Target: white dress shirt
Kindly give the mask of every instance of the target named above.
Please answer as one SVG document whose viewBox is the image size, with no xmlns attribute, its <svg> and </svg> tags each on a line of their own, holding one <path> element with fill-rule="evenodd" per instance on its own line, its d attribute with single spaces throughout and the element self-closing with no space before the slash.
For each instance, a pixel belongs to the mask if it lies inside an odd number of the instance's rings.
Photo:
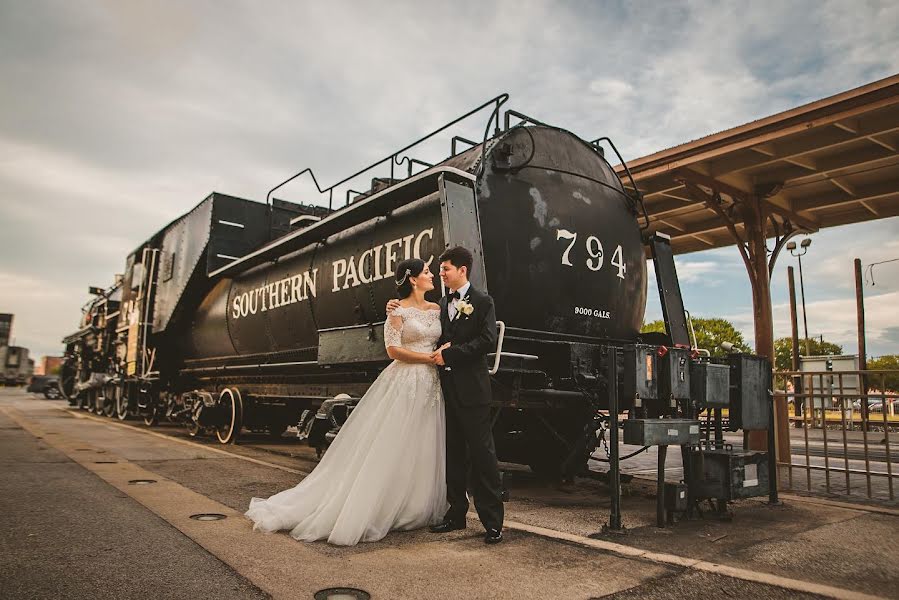
<svg viewBox="0 0 899 600">
<path fill-rule="evenodd" d="M 449 319 L 452 320 L 454 319 L 457 313 L 457 306 L 458 302 L 466 296 L 472 283 L 468 282 L 458 290 L 460 297 L 459 299 L 455 299 L 447 305 Z"/>
</svg>

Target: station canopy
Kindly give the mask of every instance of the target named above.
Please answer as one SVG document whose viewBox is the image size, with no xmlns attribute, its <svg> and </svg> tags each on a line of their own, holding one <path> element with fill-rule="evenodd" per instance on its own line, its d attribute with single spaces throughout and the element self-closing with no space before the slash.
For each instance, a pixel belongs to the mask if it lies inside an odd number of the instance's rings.
<svg viewBox="0 0 899 600">
<path fill-rule="evenodd" d="M 814 232 L 821 228 L 899 215 L 899 74 L 873 83 L 628 162 L 638 189 L 643 193 L 651 231 L 670 235 L 675 253 L 685 253 L 732 245 L 747 234 L 740 204 L 757 199 L 764 204 L 765 237 L 781 237 L 787 232 Z M 622 166 L 615 167 L 626 186 L 631 186 Z"/>
</svg>

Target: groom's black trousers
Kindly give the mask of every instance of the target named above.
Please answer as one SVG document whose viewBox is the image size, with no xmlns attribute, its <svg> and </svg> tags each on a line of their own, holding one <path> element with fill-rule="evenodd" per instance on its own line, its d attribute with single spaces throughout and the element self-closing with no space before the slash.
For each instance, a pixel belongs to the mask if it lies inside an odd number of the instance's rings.
<svg viewBox="0 0 899 600">
<path fill-rule="evenodd" d="M 443 384 L 446 419 L 446 465 L 447 497 L 450 507 L 446 515 L 446 520 L 463 521 L 470 505 L 466 494 L 468 476 L 470 471 L 473 486 L 475 508 L 485 529 L 502 529 L 504 508 L 501 497 L 501 482 L 492 432 L 490 409 L 488 404 L 461 407 L 453 380 L 449 378 Z"/>
</svg>

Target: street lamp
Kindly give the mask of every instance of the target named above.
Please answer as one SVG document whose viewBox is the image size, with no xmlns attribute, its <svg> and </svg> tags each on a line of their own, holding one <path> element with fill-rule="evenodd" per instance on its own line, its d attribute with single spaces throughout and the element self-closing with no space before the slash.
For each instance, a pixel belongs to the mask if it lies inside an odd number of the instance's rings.
<svg viewBox="0 0 899 600">
<path fill-rule="evenodd" d="M 803 313 L 804 334 L 805 342 L 806 356 L 810 355 L 807 321 L 806 309 L 804 293 L 804 284 L 801 258 L 807 251 L 812 242 L 811 238 L 806 238 L 801 241 L 800 245 L 801 251 L 797 253 L 797 244 L 792 241 L 787 244 L 787 248 L 793 256 L 797 257 L 799 262 L 801 296 Z"/>
</svg>

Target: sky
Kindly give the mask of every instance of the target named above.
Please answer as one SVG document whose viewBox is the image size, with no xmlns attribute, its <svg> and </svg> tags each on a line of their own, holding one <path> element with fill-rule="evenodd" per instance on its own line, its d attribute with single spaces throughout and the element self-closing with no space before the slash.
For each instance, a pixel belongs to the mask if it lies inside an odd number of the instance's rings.
<svg viewBox="0 0 899 600">
<path fill-rule="evenodd" d="M 76 329 L 89 285 L 109 286 L 131 249 L 214 191 L 261 200 L 273 185 L 305 167 L 314 167 L 319 183 L 327 186 L 502 92 L 512 96 L 508 106 L 592 139 L 608 134 L 628 160 L 899 73 L 899 2 L 489 2 L 317 2 L 0 0 L 0 297 L 0 312 L 15 312 L 14 339 L 38 356 L 62 352 L 61 338 Z M 829 229 L 816 233 L 803 263 L 809 331 L 855 352 L 853 257 L 867 264 L 899 257 L 899 218 Z M 735 247 L 677 257 L 685 303 L 693 315 L 728 317 L 752 340 L 752 307 L 747 277 Z M 865 287 L 870 355 L 899 352 L 899 264 L 874 266 L 874 284 Z M 785 268 L 797 260 L 782 254 L 772 280 L 776 337 L 789 335 Z M 279 192 L 288 201 L 319 202 L 311 185 L 297 182 Z M 459 132 L 467 137 L 482 137 L 485 116 Z M 434 160 L 449 152 L 446 146 L 424 148 L 421 158 Z M 646 320 L 659 317 L 658 302 L 649 302 Z"/>
</svg>

